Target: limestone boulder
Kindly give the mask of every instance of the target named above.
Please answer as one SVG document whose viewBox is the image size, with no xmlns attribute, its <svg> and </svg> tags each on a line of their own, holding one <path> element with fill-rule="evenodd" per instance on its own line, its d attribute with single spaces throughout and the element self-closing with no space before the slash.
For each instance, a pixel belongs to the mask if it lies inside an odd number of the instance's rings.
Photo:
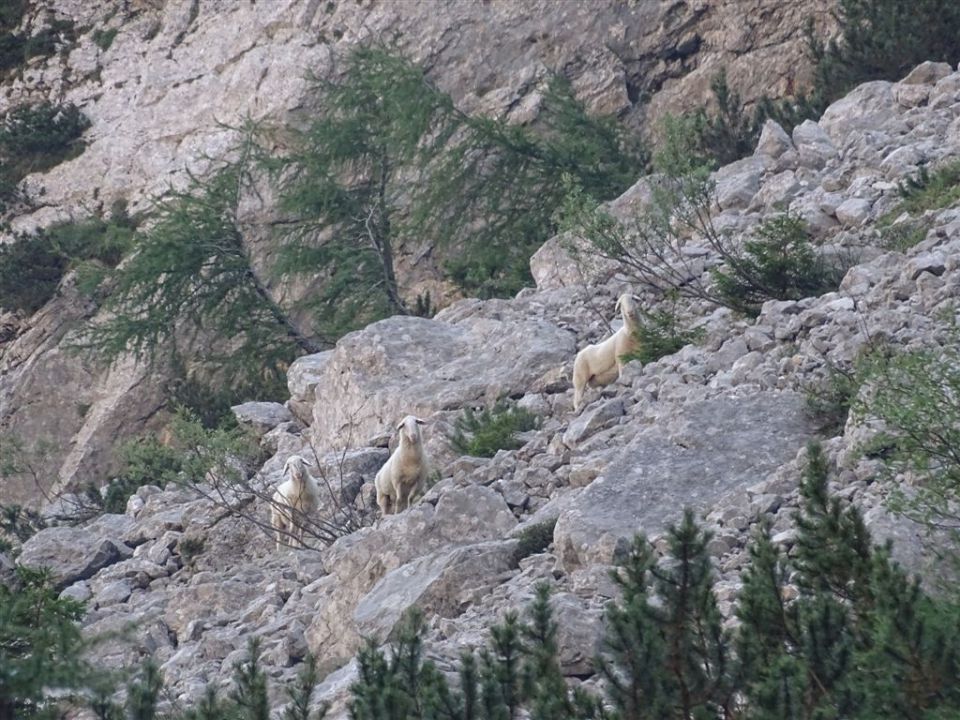
<svg viewBox="0 0 960 720">
<path fill-rule="evenodd" d="M 387 573 L 358 603 L 352 618 L 358 633 L 362 636 L 384 641 L 388 638 L 409 609 L 415 607 L 432 615 L 449 618 L 460 614 L 468 605 L 487 594 L 516 566 L 515 555 L 517 540 L 485 542 L 451 550 L 443 550 L 417 559 Z"/>
<path fill-rule="evenodd" d="M 134 550 L 121 540 L 135 523 L 133 519 L 123 515 L 107 514 L 84 526 L 63 526 L 44 529 L 34 535 L 23 544 L 18 563 L 30 567 L 45 567 L 51 570 L 55 587 L 61 590 L 79 580 L 88 579 L 107 566 L 132 556 Z"/>
<path fill-rule="evenodd" d="M 293 415 L 289 409 L 280 403 L 250 401 L 230 408 L 239 423 L 249 426 L 259 435 L 263 435 L 282 423 L 293 421 Z"/>
<path fill-rule="evenodd" d="M 567 571 L 593 563 L 610 564 L 628 545 L 635 533 L 653 534 L 662 530 L 668 523 L 678 521 L 686 505 L 702 511 L 731 490 L 752 485 L 796 455 L 812 433 L 801 396 L 793 392 L 766 392 L 740 396 L 723 396 L 679 406 L 670 416 L 662 416 L 661 422 L 639 432 L 597 479 L 582 491 L 575 505 L 561 509 L 553 537 L 560 558 Z"/>
<path fill-rule="evenodd" d="M 448 488 L 440 493 L 436 506 L 422 501 L 403 513 L 384 518 L 376 527 L 366 528 L 338 540 L 323 554 L 328 575 L 315 583 L 309 592 L 316 597 L 316 612 L 305 634 L 312 652 L 329 661 L 331 669 L 348 661 L 359 647 L 362 636 L 355 622 L 345 622 L 345 618 L 353 618 L 361 601 L 389 573 L 415 560 L 436 554 L 433 559 L 407 569 L 418 576 L 420 586 L 453 587 L 449 584 L 431 585 L 443 577 L 453 577 L 449 555 L 455 548 L 502 540 L 518 525 L 504 499 L 492 489 L 480 485 L 463 488 Z M 474 560 L 485 567 L 501 567 L 503 547 L 475 551 Z M 377 627 L 387 626 L 400 610 L 378 620 L 375 610 L 369 603 L 359 617 Z M 408 597 L 419 597 L 419 592 L 412 585 L 407 592 Z"/>
<path fill-rule="evenodd" d="M 316 385 L 316 398 L 310 431 L 316 448 L 332 448 L 352 438 L 366 438 L 389 430 L 408 413 L 426 417 L 439 410 L 458 409 L 469 402 L 484 401 L 491 403 L 504 396 L 525 393 L 545 372 L 566 362 L 575 353 L 574 336 L 546 318 L 524 316 L 523 308 L 510 308 L 505 302 L 480 304 L 476 313 L 456 319 L 465 308 L 454 306 L 436 319 L 394 317 L 375 323 L 340 340 Z"/>
</svg>

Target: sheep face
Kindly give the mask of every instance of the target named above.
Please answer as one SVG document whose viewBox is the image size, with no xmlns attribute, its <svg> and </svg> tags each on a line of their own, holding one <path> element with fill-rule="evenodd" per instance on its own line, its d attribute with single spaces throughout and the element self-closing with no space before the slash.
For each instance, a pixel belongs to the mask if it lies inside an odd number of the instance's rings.
<svg viewBox="0 0 960 720">
<path fill-rule="evenodd" d="M 629 322 L 634 325 L 639 320 L 640 312 L 639 304 L 640 298 L 634 294 L 628 293 L 623 293 L 618 298 L 615 307 L 615 311 L 621 312 L 625 322 Z"/>
<path fill-rule="evenodd" d="M 397 426 L 400 436 L 401 442 L 405 442 L 411 444 L 421 444 L 422 438 L 420 430 L 420 426 L 426 422 L 412 415 L 407 415 Z"/>
<path fill-rule="evenodd" d="M 299 455 L 292 455 L 287 460 L 282 471 L 284 475 L 295 479 L 301 482 L 304 478 L 305 467 L 313 467 L 313 463 Z"/>
</svg>

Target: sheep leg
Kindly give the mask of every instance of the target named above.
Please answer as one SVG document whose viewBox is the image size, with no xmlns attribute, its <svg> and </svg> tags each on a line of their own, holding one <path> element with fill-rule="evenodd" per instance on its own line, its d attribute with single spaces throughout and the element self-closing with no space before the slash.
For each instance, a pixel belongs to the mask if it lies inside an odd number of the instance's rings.
<svg viewBox="0 0 960 720">
<path fill-rule="evenodd" d="M 391 503 L 391 496 L 388 494 L 383 492 L 378 489 L 377 492 L 377 503 L 383 516 L 392 514 Z"/>
</svg>

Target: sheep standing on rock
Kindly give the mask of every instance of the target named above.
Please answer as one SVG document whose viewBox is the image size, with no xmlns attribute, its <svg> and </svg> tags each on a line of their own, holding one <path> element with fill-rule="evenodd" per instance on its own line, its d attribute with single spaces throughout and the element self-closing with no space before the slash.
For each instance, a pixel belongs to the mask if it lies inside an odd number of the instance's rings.
<svg viewBox="0 0 960 720">
<path fill-rule="evenodd" d="M 619 378 L 624 364 L 623 357 L 638 350 L 640 345 L 636 334 L 639 323 L 639 298 L 629 293 L 619 295 L 615 309 L 620 311 L 623 319 L 623 326 L 610 337 L 599 343 L 590 345 L 580 350 L 575 359 L 573 371 L 574 401 L 574 410 L 579 411 L 582 402 L 584 391 L 587 386 L 604 386 Z"/>
<path fill-rule="evenodd" d="M 319 489 L 315 479 L 310 475 L 306 468 L 314 466 L 311 462 L 298 455 L 291 455 L 286 462 L 282 472 L 288 478 L 279 485 L 271 500 L 271 526 L 275 529 L 277 549 L 281 549 L 283 545 L 292 544 L 297 547 L 304 547 L 303 539 L 306 516 L 315 512 L 319 504 Z"/>
<path fill-rule="evenodd" d="M 375 477 L 375 485 L 378 505 L 383 516 L 407 509 L 414 494 L 425 482 L 427 475 L 427 460 L 419 425 L 425 424 L 423 420 L 408 414 L 397 427 L 399 431 L 399 444 Z"/>
</svg>

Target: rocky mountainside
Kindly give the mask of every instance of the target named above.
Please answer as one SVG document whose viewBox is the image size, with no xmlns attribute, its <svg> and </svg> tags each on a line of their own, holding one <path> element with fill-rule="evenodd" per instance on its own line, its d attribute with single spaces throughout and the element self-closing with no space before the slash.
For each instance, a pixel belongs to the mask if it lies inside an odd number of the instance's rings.
<svg viewBox="0 0 960 720">
<path fill-rule="evenodd" d="M 459 300 L 433 318 L 390 318 L 345 337 L 334 350 L 300 359 L 290 371 L 290 400 L 285 407 L 258 404 L 237 409 L 256 423 L 274 454 L 258 472 L 254 484 L 273 486 L 288 455 L 317 453 L 341 482 L 358 514 L 373 503 L 371 478 L 387 454 L 383 436 L 405 412 L 419 413 L 439 477 L 421 500 L 408 510 L 346 535 L 324 550 L 279 551 L 259 528 L 178 487 L 144 487 L 129 501 L 125 515 L 105 515 L 85 526 L 42 530 L 25 544 L 19 562 L 51 565 L 65 594 L 89 600 L 88 632 L 130 629 L 130 639 L 112 641 L 98 651 L 105 666 L 120 666 L 153 652 L 178 699 L 196 698 L 207 682 L 225 683 L 249 636 L 262 637 L 269 676 L 282 681 L 292 678 L 308 649 L 319 655 L 327 675 L 318 696 L 333 702 L 333 717 L 347 717 L 344 704 L 356 667 L 351 659 L 365 636 L 386 640 L 407 607 L 421 607 L 428 620 L 428 653 L 446 670 L 464 648 L 484 643 L 483 627 L 532 598 L 535 583 L 546 578 L 555 588 L 561 664 L 567 677 L 590 683 L 605 601 L 616 593 L 607 572 L 639 528 L 660 544 L 664 527 L 692 505 L 715 533 L 710 548 L 721 578 L 717 594 L 728 617 L 746 558 L 745 541 L 756 522 L 770 519 L 777 543 L 789 548 L 805 443 L 820 432 L 804 409 L 804 390 L 834 367 L 848 367 L 867 343 L 881 337 L 896 349 L 924 346 L 939 339 L 938 317 L 953 310 L 960 284 L 960 206 L 928 212 L 926 236 L 910 249 L 893 249 L 876 222 L 901 202 L 897 183 L 924 164 L 960 158 L 960 70 L 928 62 L 897 83 L 869 82 L 830 106 L 819 122 L 807 121 L 790 134 L 768 122 L 754 155 L 717 171 L 717 225 L 744 234 L 787 207 L 813 227 L 821 248 L 850 265 L 837 291 L 797 301 L 767 301 L 754 321 L 696 300 L 684 306 L 704 332 L 702 341 L 649 364 L 630 363 L 617 383 L 590 394 L 583 412 L 573 413 L 569 377 L 575 349 L 606 334 L 616 295 L 629 288 L 615 268 L 599 262 L 580 270 L 555 238 L 531 261 L 538 284 L 511 300 Z M 853 419 L 825 442 L 837 493 L 859 505 L 876 539 L 895 539 L 895 552 L 914 571 L 929 569 L 918 527 L 886 511 L 879 462 L 855 451 L 870 430 Z M 491 402 L 505 395 L 542 418 L 520 448 L 485 459 L 458 456 L 447 439 L 461 408 Z M 525 530 L 554 520 L 552 538 L 544 550 L 521 558 L 516 549 Z M 643 180 L 611 206 L 619 214 L 644 198 Z M 687 249 L 707 267 L 716 259 L 692 237 Z M 250 497 L 245 511 L 264 521 L 268 507 Z M 188 556 L 186 540 L 203 539 L 203 551 Z"/>
<path fill-rule="evenodd" d="M 87 216 L 122 198 L 139 211 L 170 186 L 182 186 L 187 170 L 202 173 L 210 158 L 219 158 L 235 141 L 234 127 L 245 118 L 287 125 L 309 115 L 312 101 L 307 72 L 322 76 L 337 72 L 336 59 L 344 49 L 369 41 L 392 43 L 428 68 L 430 77 L 466 111 L 505 116 L 516 122 L 535 121 L 548 73 L 563 73 L 594 112 L 617 113 L 634 128 L 665 114 L 701 106 L 709 94 L 709 80 L 721 66 L 748 103 L 763 93 L 783 95 L 802 85 L 809 70 L 802 30 L 808 16 L 821 27 L 830 27 L 830 0 L 791 5 L 774 0 L 677 2 L 601 0 L 594 2 L 437 0 L 428 2 L 281 0 L 254 3 L 237 0 L 38 0 L 30 3 L 23 25 L 29 35 L 49 20 L 72 21 L 76 36 L 51 56 L 36 58 L 4 81 L 0 113 L 21 103 L 45 100 L 76 103 L 91 121 L 82 156 L 25 180 L 33 209 L 13 219 L 15 231 Z M 62 484 L 103 480 L 116 440 L 157 427 L 163 402 L 162 378 L 129 361 L 106 370 L 66 351 L 66 336 L 73 327 L 96 317 L 97 309 L 77 293 L 70 275 L 53 301 L 33 317 L 0 319 L 0 431 L 48 442 L 54 450 L 36 463 L 44 486 L 50 477 Z M 416 290 L 437 283 L 439 260 L 430 248 L 402 248 L 396 263 L 406 285 Z M 269 203 L 250 207 L 246 240 L 257 257 L 270 253 L 269 232 L 273 218 Z M 39 495 L 32 480 L 12 482 L 0 489 L 0 501 L 36 503 Z M 279 298 L 297 289 L 273 287 Z"/>
</svg>

